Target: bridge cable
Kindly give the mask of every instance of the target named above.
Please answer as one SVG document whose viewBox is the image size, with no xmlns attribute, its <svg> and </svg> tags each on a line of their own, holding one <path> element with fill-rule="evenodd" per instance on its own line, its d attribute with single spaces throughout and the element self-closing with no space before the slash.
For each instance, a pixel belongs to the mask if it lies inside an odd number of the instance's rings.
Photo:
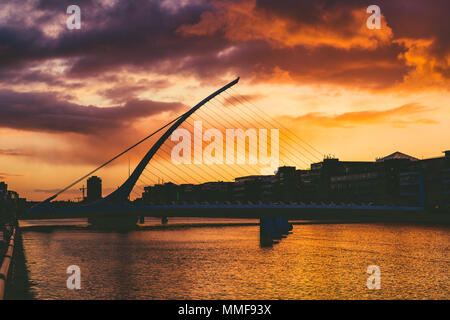
<svg viewBox="0 0 450 320">
<path fill-rule="evenodd" d="M 258 111 L 263 113 L 270 118 L 279 125 L 285 129 L 293 135 L 301 142 L 308 146 L 312 151 L 316 152 L 319 156 L 315 155 L 312 154 L 309 150 L 302 146 L 302 148 L 313 156 L 319 159 L 322 159 L 323 155 L 323 153 L 318 150 L 307 142 L 298 136 L 295 132 L 295 131 L 290 130 L 285 126 L 283 125 L 272 116 L 256 105 L 249 100 L 243 95 L 239 94 L 240 93 L 236 91 L 238 90 L 232 90 L 235 91 L 236 95 L 240 96 L 242 100 L 245 100 L 247 104 L 254 106 Z M 227 94 L 234 98 L 235 100 L 240 101 L 239 99 L 234 96 L 230 95 L 227 91 Z"/>
<path fill-rule="evenodd" d="M 191 169 L 186 166 L 185 167 L 185 168 L 190 170 L 191 172 L 196 174 L 199 178 L 200 177 L 200 181 L 205 179 L 203 178 L 205 177 L 200 176 L 195 170 Z M 170 157 L 171 154 L 163 148 L 167 146 L 165 143 L 160 150 Z M 183 173 L 187 173 L 183 171 L 177 165 L 173 164 L 172 165 Z M 217 179 L 213 176 L 209 174 L 210 177 L 214 180 L 216 180 Z M 181 177 L 181 181 L 185 180 L 184 179 L 174 172 L 180 179 Z M 216 171 L 216 173 L 217 173 L 222 176 L 222 178 L 228 179 L 222 175 Z M 159 162 L 165 169 L 166 167 L 165 165 L 160 162 Z M 157 168 L 156 167 L 156 163 L 153 164 L 153 165 L 155 169 L 159 169 Z M 190 178 L 194 180 L 196 180 L 191 176 L 189 175 Z M 196 154 L 195 151 L 195 147 L 194 150 L 194 155 Z M 185 122 L 185 124 L 190 124 L 187 122 Z M 196 145 L 194 140 L 194 146 Z M 171 177 L 169 176 L 169 178 L 173 178 Z M 170 168 L 169 171 L 171 171 Z"/>
<path fill-rule="evenodd" d="M 178 174 L 173 170 L 161 162 L 158 162 L 162 168 L 157 167 L 155 162 L 148 164 L 158 171 L 162 173 L 172 181 L 179 180 L 181 183 L 186 180 Z M 199 182 L 204 179 L 200 176 L 199 176 L 201 180 L 198 180 L 188 173 L 177 166 L 173 164 L 174 167 L 182 173 L 185 174 L 196 183 L 200 183 Z M 180 179 L 175 179 L 165 172 L 165 171 L 161 169 L 164 168 L 171 172 L 176 176 Z M 157 177 L 158 177 L 154 172 L 146 168 L 144 168 L 144 170 Z M 166 154 L 171 155 L 164 148 L 159 149 Z M 192 172 L 190 173 L 195 173 L 198 175 L 193 169 L 188 169 Z M 143 175 L 143 176 L 150 180 L 152 180 L 144 174 Z M 215 180 L 213 176 L 211 176 L 214 180 Z"/>
<path fill-rule="evenodd" d="M 294 156 L 295 160 L 293 161 L 293 159 L 289 157 L 290 152 L 287 152 L 286 156 L 288 159 L 294 162 L 295 162 L 299 161 L 304 163 L 304 164 L 308 165 L 309 164 L 300 158 Z M 253 117 L 247 113 L 246 114 L 259 125 L 258 121 Z M 240 126 L 243 126 L 239 120 L 236 120 L 233 116 L 229 116 L 233 118 L 233 120 L 237 121 Z M 219 101 L 224 107 L 225 109 L 226 107 L 224 103 Z M 287 151 L 287 149 L 284 148 L 282 149 Z M 266 121 L 269 125 L 270 126 L 271 126 L 270 123 L 269 123 Z M 232 112 L 231 110 L 230 112 Z"/>
<path fill-rule="evenodd" d="M 156 164 L 155 162 L 152 164 L 155 169 L 160 171 L 171 180 L 175 181 L 175 179 L 169 175 L 160 168 L 156 168 Z M 162 167 L 166 168 L 167 169 L 173 173 L 179 178 L 181 179 L 181 183 L 184 179 L 182 177 L 175 172 L 168 168 L 168 167 L 161 163 Z M 230 180 L 212 167 L 210 167 L 215 173 L 222 177 L 225 181 Z M 184 171 L 182 171 L 178 166 L 174 166 L 184 174 L 188 175 L 188 177 L 198 183 L 193 177 L 193 176 Z M 171 154 L 163 148 L 167 146 L 166 143 L 160 150 L 166 154 L 169 155 Z M 205 178 L 201 176 L 194 170 L 192 169 L 189 170 L 199 176 L 202 181 Z M 231 175 L 232 178 L 242 175 L 242 173 L 235 171 L 237 173 Z M 153 175 L 158 176 L 148 169 L 146 167 L 145 170 Z M 211 180 L 216 180 L 216 178 L 208 173 L 208 175 L 213 179 Z M 183 124 L 187 124 L 191 126 L 193 126 L 188 121 Z M 241 166 L 240 167 L 248 174 L 247 170 Z M 197 148 L 194 148 L 194 155 L 197 154 L 195 150 Z M 153 180 L 148 177 L 144 175 L 147 179 L 151 180 Z M 196 145 L 196 141 L 194 141 L 194 146 Z M 208 120 L 207 123 L 211 125 Z M 230 172 L 226 173 L 230 174 Z M 188 169 L 190 168 L 185 167 Z"/>
<path fill-rule="evenodd" d="M 272 124 L 263 118 L 254 111 L 249 108 L 248 107 L 248 110 L 257 116 L 258 118 L 272 126 Z M 317 160 L 312 160 L 307 156 L 299 151 L 302 157 L 306 158 L 311 163 L 313 163 Z M 311 153 L 311 152 L 300 145 L 300 146 L 312 156 L 317 159 L 318 157 L 312 154 Z M 290 136 L 284 136 L 289 139 L 294 143 L 297 144 L 298 142 L 293 140 Z M 230 103 L 234 106 L 235 106 L 233 102 L 229 101 L 228 98 L 222 97 L 229 103 Z M 281 127 L 287 131 L 291 132 L 291 131 L 283 126 L 279 123 L 278 123 Z M 233 98 L 241 104 L 243 104 L 242 102 L 233 96 L 230 96 Z M 276 122 L 274 118 L 266 114 L 269 118 L 275 122 Z M 249 114 L 247 113 L 253 120 L 258 121 L 253 117 Z M 301 161 L 305 163 L 303 160 Z"/>
<path fill-rule="evenodd" d="M 257 106 L 240 93 L 235 89 L 233 88 L 229 88 L 233 91 L 244 100 L 247 101 L 248 104 L 252 105 L 257 109 L 266 115 L 270 117 L 279 125 L 283 127 L 284 127 L 282 124 L 275 119 L 269 115 L 263 110 Z M 301 141 L 318 154 L 321 156 L 319 157 L 323 157 L 323 153 L 321 152 L 311 145 L 298 136 L 295 132 L 286 128 L 289 131 Z"/>
<path fill-rule="evenodd" d="M 225 180 L 229 180 L 229 178 L 228 178 L 219 172 L 220 171 L 215 170 L 213 165 L 211 166 L 208 165 L 208 167 L 218 175 L 220 176 Z M 234 174 L 227 171 L 227 173 L 231 175 L 232 179 L 233 178 L 242 174 L 237 171 L 236 171 L 233 169 L 235 172 Z M 182 125 L 186 125 L 184 124 L 191 126 L 193 129 L 193 125 L 189 122 L 187 121 Z M 212 126 L 210 122 L 202 117 L 201 117 L 205 122 L 211 126 Z M 198 110 L 196 114 L 193 115 L 194 117 L 195 115 L 200 116 L 200 110 Z M 212 99 L 205 104 L 206 108 L 208 105 L 208 103 L 212 103 Z M 213 180 L 217 180 L 212 175 L 208 174 Z M 247 174 L 248 172 L 244 168 L 240 166 Z M 197 146 L 195 139 L 194 141 L 194 147 Z M 195 150 L 197 148 L 194 148 L 194 155 L 197 154 Z M 200 176 L 201 179 L 205 179 L 204 178 Z M 191 169 L 192 171 L 196 173 L 196 172 Z M 190 119 L 194 121 L 196 120 L 192 119 Z M 214 104 L 213 104 L 214 106 L 216 105 Z"/>
<path fill-rule="evenodd" d="M 234 164 L 241 168 L 245 175 L 249 175 L 253 172 L 252 171 L 248 171 L 243 165 L 236 163 Z M 207 111 L 205 110 L 211 110 L 217 117 L 218 118 L 223 119 L 221 120 L 225 123 L 231 124 L 229 123 L 226 117 L 219 117 L 221 116 L 210 109 L 206 109 L 202 111 L 205 112 Z M 228 167 L 234 171 L 234 176 L 233 174 L 231 175 L 235 178 L 239 176 L 242 176 L 242 174 L 233 167 L 230 166 Z M 211 122 L 206 119 L 209 115 L 205 114 L 203 115 L 202 116 L 202 120 L 203 120 L 209 125 L 212 127 L 215 127 L 211 124 L 212 120 L 211 121 Z M 215 103 L 211 101 L 207 102 L 210 103 L 214 106 L 217 107 Z M 245 158 L 245 153 L 244 156 Z"/>
<path fill-rule="evenodd" d="M 289 152 L 287 148 L 282 146 L 279 147 L 282 148 L 287 151 L 287 154 L 291 154 L 298 160 L 299 160 L 308 166 L 310 163 L 314 163 L 318 160 L 313 160 L 301 152 L 299 150 L 300 155 L 309 161 L 311 161 L 308 163 L 306 162 L 300 158 L 296 156 L 291 152 Z M 252 110 L 248 110 L 254 114 L 258 117 L 258 118 L 265 122 L 270 126 L 272 126 L 272 124 L 263 118 L 258 115 L 257 114 L 257 113 Z M 256 122 L 258 123 L 258 120 L 254 117 L 248 113 L 245 113 Z M 317 159 L 317 156 L 316 156 L 312 154 L 306 149 L 302 146 L 300 145 L 303 149 L 309 153 L 315 158 Z M 298 143 L 288 136 L 284 136 L 289 139 L 295 144 L 297 144 Z M 235 106 L 233 102 L 229 101 L 228 99 L 224 97 L 225 101 L 226 101 L 234 106 Z M 236 99 L 239 103 L 243 104 L 242 103 L 234 97 L 232 98 Z M 285 131 L 290 131 L 284 127 L 282 128 L 287 130 Z M 273 118 L 270 119 L 274 120 Z"/>
<path fill-rule="evenodd" d="M 162 130 L 176 121 L 181 118 L 184 114 L 176 118 L 171 121 L 144 138 L 142 139 L 138 142 L 117 155 L 112 158 L 87 174 L 80 178 L 74 182 L 47 199 L 41 202 L 41 203 L 45 202 L 49 202 L 54 199 L 59 195 L 72 187 L 86 178 L 99 170 L 115 160 L 123 155 L 129 151 L 145 141 Z"/>
<path fill-rule="evenodd" d="M 226 124 L 231 126 L 235 126 L 232 122 L 228 121 L 229 115 L 224 112 L 223 112 L 226 116 L 227 117 L 223 117 L 219 114 L 210 109 L 206 109 L 211 111 L 218 119 L 222 119 L 223 123 L 227 123 Z M 254 171 L 250 171 L 243 165 L 237 163 L 233 164 L 241 168 L 245 175 L 251 175 Z M 241 173 L 234 168 L 236 167 L 230 167 L 235 173 L 235 177 L 238 176 L 243 176 L 243 173 Z M 218 108 L 216 104 L 214 102 L 210 101 L 208 102 L 210 103 L 217 108 Z M 207 124 L 208 124 L 212 127 L 211 123 L 207 120 L 205 120 Z M 203 119 L 210 115 L 202 115 Z M 239 124 L 240 126 L 245 127 L 240 122 Z M 233 116 L 233 120 L 235 120 Z M 233 142 L 233 146 L 234 148 L 234 144 Z M 245 159 L 245 155 L 244 153 L 244 157 Z M 218 102 L 220 103 L 219 99 Z"/>
<path fill-rule="evenodd" d="M 209 118 L 206 118 L 210 115 L 205 114 L 203 115 L 202 116 L 202 120 L 206 122 L 207 124 L 213 128 L 214 126 L 210 123 L 214 121 Z M 235 167 L 229 166 L 227 167 L 235 172 L 230 174 L 233 175 L 231 176 L 235 178 L 238 176 L 242 176 L 242 173 L 235 169 Z M 233 163 L 244 171 L 244 174 L 249 175 L 250 172 L 243 166 L 241 164 L 235 163 Z M 221 117 L 215 113 L 217 117 L 223 120 L 227 118 Z M 211 101 L 207 102 L 210 103 L 214 106 L 217 106 Z M 210 110 L 211 109 L 206 109 L 202 111 L 205 112 L 206 110 Z M 224 121 L 222 122 L 229 123 L 228 121 Z M 211 122 L 209 121 L 208 120 L 208 119 L 212 121 Z M 213 112 L 212 109 L 211 112 Z M 245 158 L 245 153 L 244 156 Z M 226 172 L 229 173 L 231 172 Z"/>
</svg>

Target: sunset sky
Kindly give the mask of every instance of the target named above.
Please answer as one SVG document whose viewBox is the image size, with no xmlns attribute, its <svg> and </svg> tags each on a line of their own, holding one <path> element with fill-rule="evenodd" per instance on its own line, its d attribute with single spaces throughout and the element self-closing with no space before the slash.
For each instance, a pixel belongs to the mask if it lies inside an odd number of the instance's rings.
<svg viewBox="0 0 450 320">
<path fill-rule="evenodd" d="M 159 1 L 91 0 L 0 0 L 0 178 L 25 198 L 42 200 L 113 156 L 194 105 L 212 92 L 239 76 L 241 80 L 229 94 L 240 94 L 268 114 L 274 128 L 282 126 L 280 163 L 306 169 L 311 160 L 318 161 L 325 155 L 333 155 L 342 160 L 372 160 L 399 151 L 418 158 L 437 157 L 450 148 L 450 2 L 417 0 L 355 1 L 247 0 L 238 1 L 170 0 Z M 99 174 L 104 182 L 104 196 L 120 184 L 128 175 L 128 160 L 132 170 L 151 144 L 146 144 Z M 81 29 L 68 30 L 66 8 L 74 3 L 81 8 Z M 381 29 L 368 29 L 366 7 L 375 3 L 381 8 Z M 238 168 L 223 178 L 202 165 L 191 169 L 196 172 L 210 172 L 202 181 L 221 180 L 247 172 Z M 245 113 L 235 110 L 250 127 L 262 127 Z M 60 199 L 80 197 L 81 184 Z M 160 177 L 167 181 L 170 175 L 153 171 L 153 184 Z M 306 141 L 303 154 L 297 144 L 294 135 Z M 225 99 L 215 107 L 234 110 Z M 197 182 L 184 175 L 178 182 Z"/>
</svg>

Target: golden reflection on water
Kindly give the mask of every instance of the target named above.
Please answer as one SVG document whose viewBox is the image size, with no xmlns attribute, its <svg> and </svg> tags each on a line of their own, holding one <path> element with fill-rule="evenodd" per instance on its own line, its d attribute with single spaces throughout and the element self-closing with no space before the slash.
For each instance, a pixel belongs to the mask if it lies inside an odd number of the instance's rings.
<svg viewBox="0 0 450 320">
<path fill-rule="evenodd" d="M 80 230 L 53 229 L 45 232 L 24 230 L 23 234 L 25 253 L 32 283 L 32 289 L 37 299 L 449 299 L 449 228 L 407 225 L 331 224 L 294 225 L 293 233 L 271 248 L 259 247 L 259 226 L 213 227 L 162 230 L 144 230 L 121 233 Z M 77 291 L 66 289 L 66 267 L 74 264 L 81 267 L 82 289 Z M 381 269 L 381 290 L 369 290 L 366 286 L 367 275 L 366 270 L 369 265 L 378 265 Z"/>
</svg>

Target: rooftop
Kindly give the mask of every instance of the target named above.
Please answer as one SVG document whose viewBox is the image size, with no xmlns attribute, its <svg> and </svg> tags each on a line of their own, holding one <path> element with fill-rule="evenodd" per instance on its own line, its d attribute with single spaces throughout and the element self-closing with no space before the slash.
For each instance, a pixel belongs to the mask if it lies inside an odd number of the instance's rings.
<svg viewBox="0 0 450 320">
<path fill-rule="evenodd" d="M 405 154 L 397 151 L 385 157 L 376 159 L 376 162 L 383 162 L 388 160 L 399 159 L 406 159 L 412 161 L 416 161 L 420 160 L 416 158 Z"/>
</svg>

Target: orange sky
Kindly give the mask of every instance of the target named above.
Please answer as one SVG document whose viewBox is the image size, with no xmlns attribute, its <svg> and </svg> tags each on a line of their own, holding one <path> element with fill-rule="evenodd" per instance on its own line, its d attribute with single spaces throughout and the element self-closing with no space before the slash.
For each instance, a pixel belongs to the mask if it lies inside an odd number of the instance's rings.
<svg viewBox="0 0 450 320">
<path fill-rule="evenodd" d="M 223 131 L 227 128 L 278 128 L 280 132 L 280 164 L 307 168 L 312 161 L 319 161 L 325 155 L 333 155 L 342 160 L 371 160 L 398 151 L 420 158 L 441 156 L 441 152 L 450 148 L 450 72 L 449 27 L 444 13 L 450 9 L 447 1 L 431 4 L 424 1 L 381 1 L 381 30 L 369 30 L 366 26 L 368 4 L 360 1 L 327 2 L 323 1 L 197 1 L 187 2 L 142 0 L 131 3 L 123 1 L 88 1 L 79 3 L 83 14 L 81 30 L 66 30 L 65 1 L 45 4 L 13 1 L 0 9 L 0 180 L 5 180 L 10 187 L 29 199 L 42 200 L 140 139 L 237 76 L 242 76 L 238 85 L 196 114 L 184 127 L 189 129 L 194 120 L 204 120 L 204 130 L 214 126 Z M 259 173 L 259 166 L 226 166 L 186 165 L 177 168 L 167 158 L 174 143 L 167 142 L 135 189 L 132 198 L 142 192 L 142 186 L 164 180 L 180 183 L 225 180 L 244 174 Z M 128 177 L 128 160 L 133 170 L 154 139 L 97 174 L 103 178 L 105 196 Z M 253 104 L 237 107 L 229 102 L 243 94 Z M 79 184 L 60 199 L 73 199 L 81 195 Z"/>
</svg>

